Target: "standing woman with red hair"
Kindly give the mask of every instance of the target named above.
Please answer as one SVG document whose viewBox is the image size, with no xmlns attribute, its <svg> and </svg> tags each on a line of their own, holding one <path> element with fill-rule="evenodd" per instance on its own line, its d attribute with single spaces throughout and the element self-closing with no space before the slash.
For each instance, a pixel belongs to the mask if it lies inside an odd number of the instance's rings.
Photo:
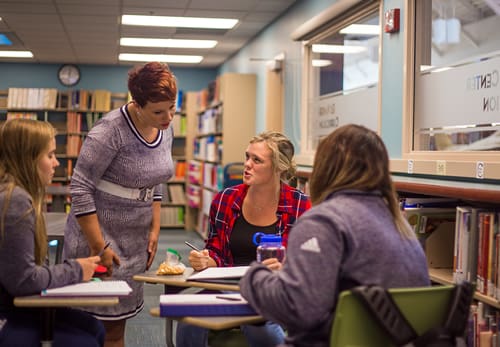
<svg viewBox="0 0 500 347">
<path fill-rule="evenodd" d="M 120 304 L 112 307 L 93 307 L 88 310 L 105 324 L 106 331 L 105 346 L 124 346 L 126 319 L 136 315 L 143 309 L 143 284 L 133 281 L 133 275 L 146 271 L 151 265 L 156 254 L 160 228 L 161 184 L 173 176 L 173 163 L 171 153 L 174 130 L 169 126 L 174 116 L 177 92 L 176 79 L 166 64 L 151 62 L 133 69 L 129 72 L 128 87 L 133 101 L 108 113 L 91 129 L 82 146 L 71 182 L 72 205 L 65 231 L 64 256 L 69 257 L 96 255 L 102 252 L 102 263 L 108 270 L 107 275 L 114 280 L 125 280 L 133 289 L 132 295 L 120 299 Z"/>
</svg>

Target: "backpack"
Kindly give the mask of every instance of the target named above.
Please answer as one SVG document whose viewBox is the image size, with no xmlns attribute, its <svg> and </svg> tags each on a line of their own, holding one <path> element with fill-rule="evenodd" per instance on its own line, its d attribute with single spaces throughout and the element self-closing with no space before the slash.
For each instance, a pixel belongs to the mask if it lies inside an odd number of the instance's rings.
<svg viewBox="0 0 500 347">
<path fill-rule="evenodd" d="M 468 282 L 463 282 L 454 286 L 446 319 L 442 326 L 432 328 L 425 332 L 419 336 L 401 312 L 388 291 L 382 287 L 372 285 L 355 287 L 351 289 L 352 293 L 364 306 L 379 325 L 390 337 L 396 346 L 415 347 L 438 347 L 467 346 L 464 337 L 471 303 L 474 292 L 473 286 Z"/>
</svg>

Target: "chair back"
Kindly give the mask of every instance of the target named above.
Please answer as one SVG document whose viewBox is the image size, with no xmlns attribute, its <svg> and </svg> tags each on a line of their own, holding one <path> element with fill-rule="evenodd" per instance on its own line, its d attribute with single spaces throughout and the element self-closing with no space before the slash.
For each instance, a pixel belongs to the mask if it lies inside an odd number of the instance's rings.
<svg viewBox="0 0 500 347">
<path fill-rule="evenodd" d="M 383 347 L 394 346 L 389 336 L 384 332 L 359 300 L 349 291 L 345 291 L 340 294 L 335 314 L 330 341 L 330 347 Z M 447 317 L 450 302 L 453 292 L 454 285 L 390 289 L 389 292 L 401 312 L 419 335 L 434 327 L 443 325 Z"/>
</svg>

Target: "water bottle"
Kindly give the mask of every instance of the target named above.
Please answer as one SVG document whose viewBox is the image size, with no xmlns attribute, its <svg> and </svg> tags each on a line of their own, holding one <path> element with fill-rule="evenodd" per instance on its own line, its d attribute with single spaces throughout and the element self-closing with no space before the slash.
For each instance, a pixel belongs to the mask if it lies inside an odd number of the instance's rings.
<svg viewBox="0 0 500 347">
<path fill-rule="evenodd" d="M 256 259 L 259 263 L 268 258 L 276 258 L 282 263 L 285 255 L 285 248 L 282 244 L 282 239 L 280 235 L 275 235 L 259 232 L 254 234 L 253 239 L 254 244 L 257 245 L 256 254 Z"/>
</svg>

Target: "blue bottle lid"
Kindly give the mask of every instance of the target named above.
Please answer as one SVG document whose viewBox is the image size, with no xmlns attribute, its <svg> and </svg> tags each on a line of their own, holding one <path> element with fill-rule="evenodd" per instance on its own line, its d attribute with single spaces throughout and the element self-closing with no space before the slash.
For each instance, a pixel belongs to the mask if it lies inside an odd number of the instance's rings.
<svg viewBox="0 0 500 347">
<path fill-rule="evenodd" d="M 267 234 L 260 232 L 258 232 L 253 235 L 253 243 L 258 246 L 259 244 L 264 243 L 280 243 L 281 245 L 282 239 L 281 235 Z"/>
</svg>

